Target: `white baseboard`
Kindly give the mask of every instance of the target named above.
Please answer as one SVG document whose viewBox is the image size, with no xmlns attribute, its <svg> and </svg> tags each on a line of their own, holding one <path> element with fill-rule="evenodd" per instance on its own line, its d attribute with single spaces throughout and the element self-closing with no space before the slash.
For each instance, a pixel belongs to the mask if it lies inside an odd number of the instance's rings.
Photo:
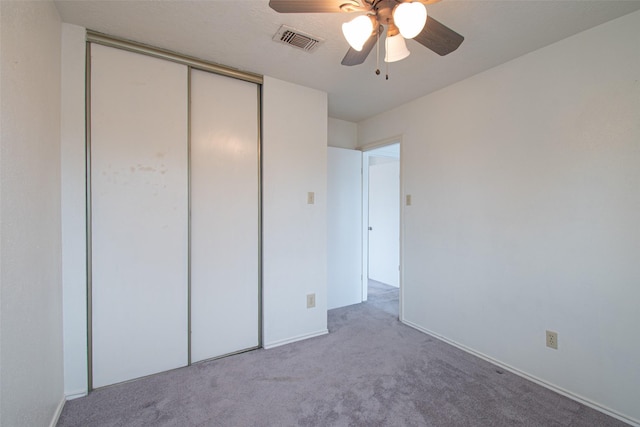
<svg viewBox="0 0 640 427">
<path fill-rule="evenodd" d="M 431 331 L 409 321 L 405 320 L 401 320 L 404 324 L 444 342 L 498 366 L 528 380 L 594 409 L 636 427 L 640 427 L 640 420 L 629 417 L 619 413 L 605 406 L 599 404 L 579 395 L 520 370 L 475 350 Z"/>
<path fill-rule="evenodd" d="M 263 344 L 263 348 L 269 349 L 284 345 L 303 340 L 323 335 L 328 334 L 328 328 L 323 330 L 319 331 L 308 334 L 305 334 L 285 339 Z"/>
<path fill-rule="evenodd" d="M 56 427 L 63 409 L 64 405 L 67 399 L 63 396 L 57 407 L 52 419 L 49 425 L 49 427 Z"/>
<path fill-rule="evenodd" d="M 69 394 L 66 395 L 66 399 L 67 401 L 76 399 L 82 397 L 84 397 L 88 395 L 88 393 L 85 389 L 85 391 L 81 391 Z"/>
</svg>

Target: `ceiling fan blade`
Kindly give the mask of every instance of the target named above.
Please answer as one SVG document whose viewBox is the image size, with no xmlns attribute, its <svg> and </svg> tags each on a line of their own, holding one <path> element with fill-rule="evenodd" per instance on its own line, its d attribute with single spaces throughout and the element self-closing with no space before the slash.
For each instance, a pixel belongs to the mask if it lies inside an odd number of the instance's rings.
<svg viewBox="0 0 640 427">
<path fill-rule="evenodd" d="M 433 51 L 442 56 L 446 55 L 456 50 L 460 45 L 465 38 L 428 15 L 426 23 L 422 31 L 413 39 Z"/>
<path fill-rule="evenodd" d="M 366 59 L 373 48 L 375 46 L 378 39 L 374 30 L 369 38 L 365 43 L 361 51 L 358 51 L 350 47 L 342 61 L 341 64 L 346 66 L 350 66 L 362 64 Z M 384 29 L 382 25 L 378 25 L 378 35 L 381 34 Z"/>
<path fill-rule="evenodd" d="M 350 3 L 358 3 L 351 1 L 327 0 L 270 0 L 269 5 L 272 9 L 280 13 L 334 13 L 341 12 L 341 4 Z"/>
</svg>

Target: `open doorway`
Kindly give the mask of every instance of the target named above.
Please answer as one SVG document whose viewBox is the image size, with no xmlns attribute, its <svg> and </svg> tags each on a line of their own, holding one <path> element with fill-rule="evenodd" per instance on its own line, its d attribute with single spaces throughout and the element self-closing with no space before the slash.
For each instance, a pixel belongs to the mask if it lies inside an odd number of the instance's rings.
<svg viewBox="0 0 640 427">
<path fill-rule="evenodd" d="M 363 299 L 394 315 L 399 317 L 400 259 L 400 142 L 393 143 L 364 152 L 363 214 L 364 218 L 365 236 L 363 250 L 363 279 Z"/>
</svg>

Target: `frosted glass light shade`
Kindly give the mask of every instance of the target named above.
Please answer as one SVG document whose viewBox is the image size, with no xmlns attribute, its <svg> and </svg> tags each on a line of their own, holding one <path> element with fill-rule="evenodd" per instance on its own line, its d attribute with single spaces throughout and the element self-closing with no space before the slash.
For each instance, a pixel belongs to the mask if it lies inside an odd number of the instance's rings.
<svg viewBox="0 0 640 427">
<path fill-rule="evenodd" d="M 394 62 L 399 61 L 409 56 L 410 52 L 406 46 L 405 40 L 401 34 L 397 34 L 386 38 L 386 43 L 385 62 Z"/>
<path fill-rule="evenodd" d="M 346 40 L 352 48 L 358 51 L 362 50 L 364 44 L 372 34 L 373 30 L 373 23 L 370 17 L 366 15 L 361 15 L 346 23 L 343 23 L 342 30 Z"/>
<path fill-rule="evenodd" d="M 423 3 L 416 2 L 406 2 L 398 5 L 395 9 L 393 13 L 394 22 L 405 39 L 411 39 L 418 35 L 424 27 L 427 17 L 427 10 Z"/>
</svg>

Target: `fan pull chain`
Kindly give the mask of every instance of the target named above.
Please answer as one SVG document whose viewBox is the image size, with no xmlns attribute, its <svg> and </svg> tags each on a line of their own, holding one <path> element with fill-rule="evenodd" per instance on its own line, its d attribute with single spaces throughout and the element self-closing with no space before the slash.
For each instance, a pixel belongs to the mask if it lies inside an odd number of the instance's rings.
<svg viewBox="0 0 640 427">
<path fill-rule="evenodd" d="M 389 80 L 389 62 L 385 62 L 386 73 L 385 80 Z M 388 48 L 388 41 L 389 37 L 387 36 L 385 40 L 386 45 L 385 48 L 385 52 Z"/>
<path fill-rule="evenodd" d="M 379 42 L 380 38 L 380 29 L 378 26 L 377 31 L 376 51 L 376 72 L 375 70 L 376 75 L 380 75 L 379 62 L 380 46 Z"/>
<path fill-rule="evenodd" d="M 388 32 L 385 38 L 385 55 L 388 55 L 388 49 L 389 35 Z M 385 61 L 386 66 L 385 64 L 386 73 L 385 80 L 389 80 L 389 63 Z M 389 17 L 388 19 L 387 17 L 387 25 L 389 25 L 390 21 Z"/>
</svg>

